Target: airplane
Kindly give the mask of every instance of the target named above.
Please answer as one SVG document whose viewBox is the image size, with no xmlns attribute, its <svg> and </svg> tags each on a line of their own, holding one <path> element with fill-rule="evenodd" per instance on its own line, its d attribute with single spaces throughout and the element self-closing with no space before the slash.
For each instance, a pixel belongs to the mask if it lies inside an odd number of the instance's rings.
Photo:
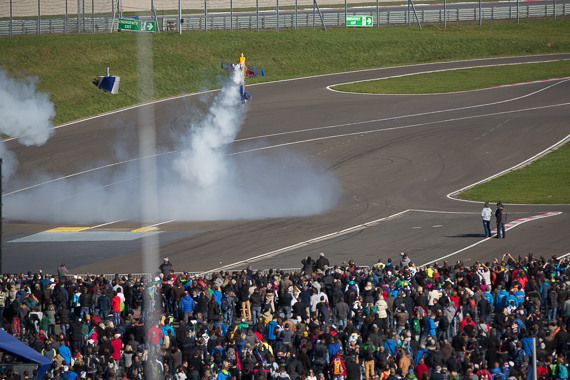
<svg viewBox="0 0 570 380">
<path fill-rule="evenodd" d="M 221 67 L 224 70 L 231 73 L 233 70 L 238 69 L 243 70 L 244 76 L 244 81 L 240 88 L 242 104 L 249 100 L 253 99 L 252 98 L 251 94 L 245 92 L 245 78 L 251 78 L 261 76 L 266 76 L 263 69 L 247 67 L 245 63 L 245 58 L 242 52 L 238 65 L 225 62 L 222 62 Z"/>
</svg>

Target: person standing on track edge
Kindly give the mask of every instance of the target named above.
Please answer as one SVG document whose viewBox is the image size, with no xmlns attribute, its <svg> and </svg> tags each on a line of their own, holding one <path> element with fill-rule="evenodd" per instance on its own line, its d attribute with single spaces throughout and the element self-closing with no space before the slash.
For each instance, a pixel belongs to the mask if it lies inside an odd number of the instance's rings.
<svg viewBox="0 0 570 380">
<path fill-rule="evenodd" d="M 491 208 L 490 207 L 488 202 L 485 202 L 484 207 L 482 210 L 481 215 L 483 223 L 485 235 L 487 237 L 491 237 L 490 222 L 493 213 Z"/>
<path fill-rule="evenodd" d="M 507 221 L 507 213 L 502 203 L 498 201 L 497 206 L 495 213 L 497 229 L 497 233 L 496 238 L 505 238 L 505 225 Z"/>
<path fill-rule="evenodd" d="M 172 268 L 172 263 L 170 262 L 168 257 L 164 257 L 164 259 L 163 263 L 159 266 L 159 270 L 163 275 L 165 280 L 166 280 L 169 273 Z"/>
</svg>

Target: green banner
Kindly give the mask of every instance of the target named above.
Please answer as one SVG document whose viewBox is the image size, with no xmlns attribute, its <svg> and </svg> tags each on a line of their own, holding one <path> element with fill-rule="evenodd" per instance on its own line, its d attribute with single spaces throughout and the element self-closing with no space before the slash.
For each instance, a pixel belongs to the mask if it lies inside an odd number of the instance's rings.
<svg viewBox="0 0 570 380">
<path fill-rule="evenodd" d="M 349 26 L 365 27 L 369 27 L 373 26 L 373 17 L 371 16 L 348 16 L 347 14 L 346 19 L 346 25 Z"/>
<path fill-rule="evenodd" d="M 145 21 L 130 19 L 118 19 L 118 30 L 138 31 L 149 32 L 156 32 L 156 23 L 153 21 Z"/>
</svg>

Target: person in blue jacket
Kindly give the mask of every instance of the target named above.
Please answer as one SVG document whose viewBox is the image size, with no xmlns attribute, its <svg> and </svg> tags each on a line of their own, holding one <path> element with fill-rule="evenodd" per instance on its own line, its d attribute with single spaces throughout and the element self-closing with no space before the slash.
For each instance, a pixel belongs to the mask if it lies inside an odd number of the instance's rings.
<svg viewBox="0 0 570 380">
<path fill-rule="evenodd" d="M 525 292 L 521 289 L 516 288 L 518 289 L 514 291 L 514 295 L 517 299 L 517 306 L 519 306 L 523 304 L 525 300 Z"/>
<path fill-rule="evenodd" d="M 514 304 L 517 308 L 519 305 L 519 299 L 514 295 L 514 291 L 512 289 L 509 293 L 509 294 L 507 297 L 507 305 L 511 305 L 512 304 L 511 301 L 514 301 Z M 524 300 L 524 295 L 523 297 L 523 302 Z"/>
<path fill-rule="evenodd" d="M 58 352 L 69 366 L 70 365 L 72 364 L 71 359 L 72 359 L 72 355 L 71 351 L 67 345 L 65 344 L 65 340 L 62 339 L 60 342 L 60 346 L 57 349 Z"/>
<path fill-rule="evenodd" d="M 396 352 L 396 348 L 397 344 L 390 333 L 387 335 L 387 339 L 388 338 L 384 344 L 384 349 L 387 350 L 389 355 L 391 356 L 395 356 Z"/>
<path fill-rule="evenodd" d="M 502 289 L 497 293 L 495 301 L 495 308 L 498 309 L 504 308 L 508 306 L 507 296 L 508 297 L 509 296 L 509 292 L 504 289 Z"/>
<path fill-rule="evenodd" d="M 181 312 L 183 316 L 184 323 L 188 323 L 188 320 L 191 318 L 195 308 L 195 303 L 193 299 L 189 294 L 188 292 L 185 292 L 185 296 L 181 299 Z"/>
<path fill-rule="evenodd" d="M 275 333 L 277 331 L 275 331 L 278 326 L 277 317 L 275 316 L 272 320 L 268 322 L 266 326 L 267 338 L 270 342 L 274 342 L 275 341 L 277 337 Z"/>
<path fill-rule="evenodd" d="M 429 318 L 427 321 L 427 330 L 428 336 L 432 336 L 435 337 L 436 335 L 437 324 L 434 317 L 433 313 L 431 313 L 431 310 L 428 310 Z"/>
</svg>

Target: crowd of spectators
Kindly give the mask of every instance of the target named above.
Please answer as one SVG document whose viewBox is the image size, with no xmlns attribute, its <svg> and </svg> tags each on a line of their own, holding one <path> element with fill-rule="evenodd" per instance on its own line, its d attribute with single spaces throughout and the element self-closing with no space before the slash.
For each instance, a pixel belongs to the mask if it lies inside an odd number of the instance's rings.
<svg viewBox="0 0 570 380">
<path fill-rule="evenodd" d="M 570 314 L 569 281 L 570 268 L 568 259 L 505 256 L 488 263 L 439 262 L 419 267 L 403 252 L 399 263 L 381 259 L 372 267 L 360 267 L 352 260 L 333 266 L 322 252 L 316 261 L 309 256 L 302 260 L 302 268 L 296 272 L 243 270 L 198 276 L 176 271 L 166 258 L 155 275 L 144 278 L 116 275 L 111 281 L 102 276 L 80 276 L 69 274 L 63 262 L 54 275 L 41 273 L 3 277 L 0 286 L 0 314 L 4 329 L 54 362 L 46 377 L 53 379 L 192 379 L 353 380 L 357 379 L 404 380 L 492 380 L 533 379 L 534 369 L 540 379 L 567 379 L 570 335 L 566 328 Z M 16 378 L 4 372 L 1 378 Z"/>
</svg>

